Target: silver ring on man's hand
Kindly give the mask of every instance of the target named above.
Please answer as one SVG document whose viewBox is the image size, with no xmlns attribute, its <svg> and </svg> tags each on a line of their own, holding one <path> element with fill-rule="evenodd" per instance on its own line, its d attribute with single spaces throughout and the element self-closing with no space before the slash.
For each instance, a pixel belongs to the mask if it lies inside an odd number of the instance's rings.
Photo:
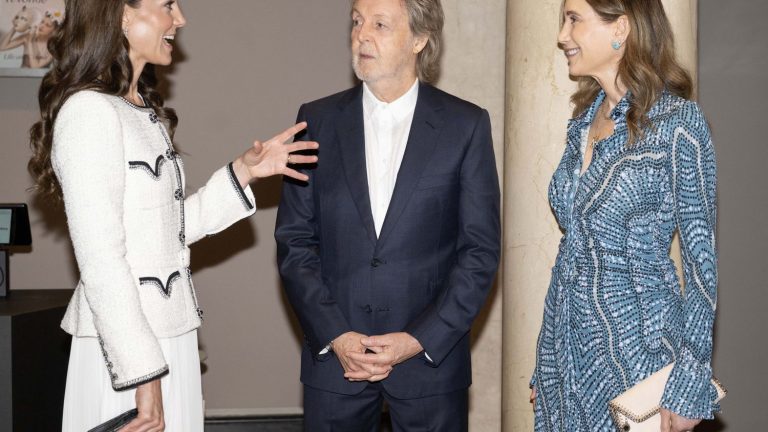
<svg viewBox="0 0 768 432">
<path fill-rule="evenodd" d="M 289 153 L 287 160 L 287 164 L 291 164 L 291 156 Z"/>
</svg>

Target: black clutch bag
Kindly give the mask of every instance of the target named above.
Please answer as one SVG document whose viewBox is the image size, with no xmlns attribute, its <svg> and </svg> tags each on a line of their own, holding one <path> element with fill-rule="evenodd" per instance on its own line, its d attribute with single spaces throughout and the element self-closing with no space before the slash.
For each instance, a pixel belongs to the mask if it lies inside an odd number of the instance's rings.
<svg viewBox="0 0 768 432">
<path fill-rule="evenodd" d="M 138 416 L 138 409 L 134 409 L 121 414 L 116 417 L 89 430 L 88 432 L 115 432 L 119 430 L 130 422 Z"/>
</svg>

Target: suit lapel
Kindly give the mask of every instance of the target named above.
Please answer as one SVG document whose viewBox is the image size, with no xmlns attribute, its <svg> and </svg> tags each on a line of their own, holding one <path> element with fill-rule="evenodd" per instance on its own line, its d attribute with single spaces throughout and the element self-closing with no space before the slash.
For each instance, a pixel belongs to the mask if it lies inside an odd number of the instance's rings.
<svg viewBox="0 0 768 432">
<path fill-rule="evenodd" d="M 370 202 L 365 153 L 365 140 L 362 99 L 362 86 L 358 86 L 352 91 L 338 104 L 341 111 L 336 132 L 339 142 L 339 149 L 348 186 L 369 238 L 375 245 L 376 235 Z"/>
<path fill-rule="evenodd" d="M 394 227 L 406 206 L 425 167 L 435 150 L 441 126 L 443 121 L 438 113 L 443 109 L 435 94 L 435 89 L 427 85 L 420 84 L 417 102 L 406 148 L 398 174 L 393 193 L 378 241 L 383 242 Z"/>
</svg>

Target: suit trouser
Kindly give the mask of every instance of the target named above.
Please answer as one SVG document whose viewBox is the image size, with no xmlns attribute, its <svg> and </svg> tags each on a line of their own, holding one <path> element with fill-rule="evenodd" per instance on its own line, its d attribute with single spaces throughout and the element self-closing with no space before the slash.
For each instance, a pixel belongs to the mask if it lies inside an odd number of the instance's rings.
<svg viewBox="0 0 768 432">
<path fill-rule="evenodd" d="M 355 395 L 346 395 L 321 390 L 304 385 L 304 430 L 308 432 L 377 432 L 380 426 L 383 401 L 387 402 L 394 432 L 419 432 L 423 431 L 450 432 L 466 432 L 468 428 L 468 390 L 464 389 L 443 394 L 413 399 L 397 399 L 388 394 L 380 383 L 369 383 L 362 392 Z"/>
</svg>

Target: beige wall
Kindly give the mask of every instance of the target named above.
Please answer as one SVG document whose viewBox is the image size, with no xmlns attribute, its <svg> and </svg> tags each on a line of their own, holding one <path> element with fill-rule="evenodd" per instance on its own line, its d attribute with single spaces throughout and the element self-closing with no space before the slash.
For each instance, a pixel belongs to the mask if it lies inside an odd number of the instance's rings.
<svg viewBox="0 0 768 432">
<path fill-rule="evenodd" d="M 20 78 L 0 78 L 0 202 L 31 202 L 31 197 L 25 190 L 32 185 L 25 167 L 28 157 L 28 129 L 38 116 L 36 95 L 40 79 Z M 73 287 L 72 254 L 59 217 L 48 217 L 32 210 L 31 218 L 33 233 L 33 253 L 17 254 L 11 256 L 12 279 L 11 283 L 12 289 L 47 288 Z M 50 220 L 53 225 L 46 225 L 45 220 Z"/>
<path fill-rule="evenodd" d="M 185 5 L 189 23 L 180 38 L 186 60 L 178 64 L 171 76 L 173 100 L 182 121 L 177 137 L 178 146 L 187 153 L 185 163 L 191 187 L 201 186 L 211 171 L 225 163 L 255 138 L 268 138 L 293 123 L 300 104 L 341 90 L 351 85 L 350 62 L 347 48 L 348 0 L 309 2 L 299 0 L 263 1 L 238 0 L 226 2 L 189 2 Z M 208 409 L 272 410 L 279 407 L 295 411 L 301 404 L 301 389 L 298 379 L 300 345 L 298 328 L 281 291 L 275 263 L 275 245 L 273 233 L 280 182 L 275 178 L 254 186 L 259 210 L 254 217 L 217 236 L 202 241 L 193 247 L 192 268 L 206 320 L 200 331 L 200 344 L 209 356 L 203 376 L 204 392 Z"/>
<path fill-rule="evenodd" d="M 766 430 L 766 390 L 768 386 L 768 283 L 768 225 L 765 218 L 768 213 L 768 171 L 766 167 L 768 156 L 765 134 L 768 93 L 766 74 L 768 66 L 768 31 L 763 17 L 768 16 L 768 2 L 748 0 L 729 0 L 727 7 L 720 0 L 699 0 L 700 19 L 699 92 L 701 105 L 710 123 L 717 155 L 718 173 L 718 212 L 719 294 L 715 331 L 713 368 L 716 374 L 728 389 L 730 395 L 722 402 L 721 429 L 710 429 L 733 432 Z"/>
</svg>

